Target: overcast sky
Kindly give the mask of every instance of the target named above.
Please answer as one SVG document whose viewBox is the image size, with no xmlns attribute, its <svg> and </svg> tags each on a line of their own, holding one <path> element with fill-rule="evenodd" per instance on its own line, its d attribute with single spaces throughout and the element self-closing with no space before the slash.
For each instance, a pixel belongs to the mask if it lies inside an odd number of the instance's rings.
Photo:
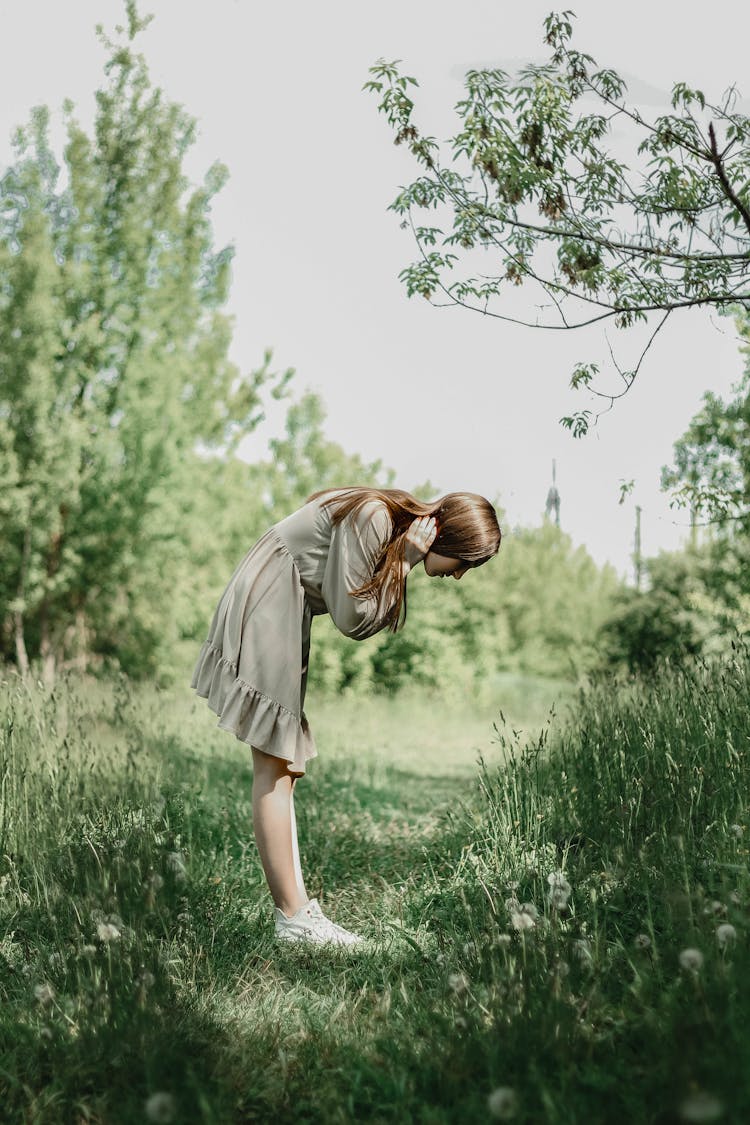
<svg viewBox="0 0 750 1125">
<path fill-rule="evenodd" d="M 256 3 L 249 0 L 141 0 L 140 11 L 156 17 L 135 42 L 147 59 L 153 81 L 199 121 L 199 139 L 186 158 L 186 173 L 197 184 L 215 159 L 230 169 L 230 181 L 213 203 L 216 248 L 231 242 L 236 246 L 229 311 L 236 318 L 232 357 L 243 372 L 258 366 L 268 346 L 278 367 L 296 367 L 295 396 L 308 387 L 322 396 L 328 413 L 327 436 L 369 460 L 380 458 L 397 472 L 397 485 L 408 489 L 430 479 L 437 493 L 463 488 L 500 498 L 511 526 L 540 522 L 555 457 L 563 527 L 600 562 L 608 560 L 630 576 L 635 504 L 641 504 L 644 553 L 678 546 L 685 534 L 686 514 L 672 511 L 659 491 L 659 472 L 708 388 L 726 396 L 743 371 L 732 322 L 696 310 L 677 315 L 654 344 L 635 386 L 586 439 L 576 441 L 559 424 L 560 416 L 590 404 L 567 388 L 573 363 L 593 356 L 600 338 L 536 331 L 407 298 L 396 274 L 412 259 L 413 245 L 386 206 L 414 173 L 406 152 L 395 146 L 373 96 L 360 91 L 376 58 L 401 59 L 404 71 L 419 78 L 418 119 L 425 133 L 450 136 L 464 68 L 545 58 L 542 23 L 552 0 L 528 0 L 522 5 L 476 0 L 381 0 L 376 4 L 333 2 Z M 740 0 L 703 7 L 700 19 L 687 18 L 684 2 L 568 0 L 576 15 L 574 45 L 625 74 L 641 102 L 664 113 L 672 81 L 687 80 L 715 101 L 733 81 L 747 98 L 748 8 Z M 11 160 L 10 136 L 36 103 L 50 105 L 60 155 L 62 100 L 71 97 L 82 125 L 90 127 L 105 54 L 93 30 L 99 20 L 110 33 L 124 18 L 124 0 L 0 0 L 0 169 Z M 267 440 L 283 427 L 283 408 L 277 404 L 242 452 L 251 459 L 267 455 Z M 619 480 L 636 479 L 633 495 L 619 506 Z"/>
</svg>

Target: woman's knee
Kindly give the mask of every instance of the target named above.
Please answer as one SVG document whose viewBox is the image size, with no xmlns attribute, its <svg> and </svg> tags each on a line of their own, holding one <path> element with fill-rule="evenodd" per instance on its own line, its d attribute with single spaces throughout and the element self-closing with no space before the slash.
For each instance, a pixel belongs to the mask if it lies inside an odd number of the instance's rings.
<svg viewBox="0 0 750 1125">
<path fill-rule="evenodd" d="M 292 787 L 299 776 L 304 776 L 290 770 L 291 763 L 287 760 L 268 753 L 252 746 L 254 776 L 262 776 L 266 779 L 273 780 L 280 778 L 290 778 Z"/>
</svg>

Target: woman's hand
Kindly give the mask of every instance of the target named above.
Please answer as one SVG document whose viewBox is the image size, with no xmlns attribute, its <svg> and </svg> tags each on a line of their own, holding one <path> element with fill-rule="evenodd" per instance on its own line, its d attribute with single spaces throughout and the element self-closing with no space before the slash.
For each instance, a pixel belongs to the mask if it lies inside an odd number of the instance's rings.
<svg viewBox="0 0 750 1125">
<path fill-rule="evenodd" d="M 405 535 L 405 560 L 408 565 L 409 569 L 424 558 L 437 535 L 437 524 L 434 516 L 423 516 L 415 519 L 410 526 Z"/>
</svg>

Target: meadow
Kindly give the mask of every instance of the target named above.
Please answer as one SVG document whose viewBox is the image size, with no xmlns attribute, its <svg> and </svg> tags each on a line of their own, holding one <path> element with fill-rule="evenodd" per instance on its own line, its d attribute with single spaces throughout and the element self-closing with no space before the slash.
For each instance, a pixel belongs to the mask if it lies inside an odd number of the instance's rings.
<svg viewBox="0 0 750 1125">
<path fill-rule="evenodd" d="M 306 709 L 320 749 L 295 795 L 305 885 L 335 920 L 369 937 L 365 950 L 281 948 L 274 943 L 270 900 L 251 831 L 251 758 L 189 691 L 65 676 L 52 691 L 8 673 L 0 678 L 0 1111 L 8 1122 L 450 1122 L 742 1122 L 750 1120 L 750 983 L 747 937 L 750 883 L 748 875 L 748 653 L 738 647 L 730 660 L 659 671 L 647 681 L 599 681 L 578 692 L 569 685 L 509 676 L 494 685 L 494 703 L 421 696 L 327 698 L 308 695 Z"/>
</svg>

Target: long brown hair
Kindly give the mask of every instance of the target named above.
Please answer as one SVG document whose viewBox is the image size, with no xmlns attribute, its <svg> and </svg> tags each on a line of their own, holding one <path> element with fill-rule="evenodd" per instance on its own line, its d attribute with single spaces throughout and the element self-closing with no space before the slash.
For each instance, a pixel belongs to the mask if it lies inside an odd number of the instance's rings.
<svg viewBox="0 0 750 1125">
<path fill-rule="evenodd" d="M 338 489 L 329 488 L 312 493 L 306 502 L 334 493 L 322 502 L 332 509 L 332 521 L 335 525 L 352 513 L 357 513 L 368 502 L 377 500 L 386 506 L 393 526 L 390 540 L 377 560 L 372 579 L 352 592 L 361 596 L 377 596 L 379 604 L 392 604 L 384 620 L 393 633 L 406 622 L 406 578 L 402 565 L 405 559 L 406 534 L 414 519 L 423 516 L 435 516 L 438 533 L 430 548 L 435 553 L 460 560 L 470 567 L 480 566 L 498 552 L 502 536 L 494 506 L 485 498 L 472 492 L 451 492 L 430 503 L 421 502 L 405 490 L 352 486 Z"/>
</svg>

